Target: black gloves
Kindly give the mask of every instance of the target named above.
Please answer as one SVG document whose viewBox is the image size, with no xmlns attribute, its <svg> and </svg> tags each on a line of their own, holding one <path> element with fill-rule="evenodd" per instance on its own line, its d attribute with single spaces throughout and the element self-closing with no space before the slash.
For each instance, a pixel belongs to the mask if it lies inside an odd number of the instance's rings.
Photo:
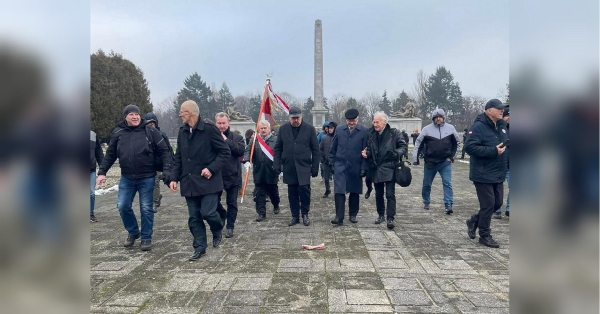
<svg viewBox="0 0 600 314">
<path fill-rule="evenodd" d="M 361 168 L 360 175 L 362 177 L 366 177 L 366 170 L 362 169 Z"/>
<path fill-rule="evenodd" d="M 275 173 L 277 174 L 275 175 L 279 175 L 281 172 L 281 170 L 278 166 L 277 168 L 275 167 L 273 168 Z"/>
<path fill-rule="evenodd" d="M 318 170 L 311 173 L 311 174 L 313 178 L 318 176 Z"/>
</svg>

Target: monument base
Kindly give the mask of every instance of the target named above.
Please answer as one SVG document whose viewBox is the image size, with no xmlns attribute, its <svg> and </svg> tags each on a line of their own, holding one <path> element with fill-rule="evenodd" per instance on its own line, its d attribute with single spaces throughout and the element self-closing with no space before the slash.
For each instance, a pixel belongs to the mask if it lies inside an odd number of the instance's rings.
<svg viewBox="0 0 600 314">
<path fill-rule="evenodd" d="M 230 131 L 239 131 L 243 138 L 245 135 L 246 130 L 251 129 L 255 131 L 256 129 L 256 123 L 252 121 L 230 121 Z"/>
<path fill-rule="evenodd" d="M 389 118 L 388 123 L 390 127 L 395 128 L 401 131 L 403 129 L 407 132 L 405 133 L 411 134 L 415 129 L 419 131 L 420 132 L 422 128 L 422 119 L 420 118 Z"/>
<path fill-rule="evenodd" d="M 313 116 L 313 121 L 308 123 L 312 123 L 316 130 L 320 132 L 321 131 L 322 131 L 323 124 L 325 123 L 325 117 L 328 111 L 324 109 L 312 109 L 311 112 Z"/>
</svg>

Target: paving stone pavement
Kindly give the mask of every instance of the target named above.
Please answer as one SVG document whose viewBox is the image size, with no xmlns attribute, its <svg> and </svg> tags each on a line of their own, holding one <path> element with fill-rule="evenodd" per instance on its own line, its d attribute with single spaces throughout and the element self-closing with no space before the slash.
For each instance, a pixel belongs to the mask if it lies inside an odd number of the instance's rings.
<svg viewBox="0 0 600 314">
<path fill-rule="evenodd" d="M 96 215 L 100 221 L 91 225 L 90 275 L 90 313 L 505 313 L 509 313 L 509 218 L 492 219 L 492 232 L 501 249 L 488 248 L 467 237 L 465 220 L 479 208 L 475 190 L 468 178 L 468 163 L 453 164 L 454 214 L 447 216 L 444 212 L 441 177 L 437 176 L 433 184 L 431 210 L 423 211 L 421 198 L 422 166 L 412 166 L 413 180 L 411 187 L 396 189 L 398 213 L 393 231 L 373 223 L 376 217 L 374 194 L 366 201 L 362 195 L 357 224 L 352 224 L 346 219 L 343 227 L 333 227 L 329 221 L 334 215 L 333 197 L 322 199 L 324 188 L 318 177 L 312 180 L 311 226 L 287 226 L 290 216 L 286 185 L 280 183 L 281 213 L 274 216 L 271 203 L 267 203 L 267 221 L 255 222 L 254 202 L 248 197 L 240 204 L 234 237 L 223 241 L 219 248 L 209 247 L 206 255 L 196 262 L 186 260 L 192 252 L 192 238 L 187 225 L 187 208 L 183 198 L 162 186 L 163 200 L 155 219 L 152 251 L 146 252 L 139 251 L 139 239 L 133 249 L 121 246 L 127 234 L 122 225 L 116 205 L 117 192 L 96 197 Z M 326 249 L 319 251 L 303 251 L 300 245 L 325 243 Z M 134 207 L 139 220 L 137 196 Z M 250 179 L 248 190 L 252 191 L 253 185 Z"/>
</svg>

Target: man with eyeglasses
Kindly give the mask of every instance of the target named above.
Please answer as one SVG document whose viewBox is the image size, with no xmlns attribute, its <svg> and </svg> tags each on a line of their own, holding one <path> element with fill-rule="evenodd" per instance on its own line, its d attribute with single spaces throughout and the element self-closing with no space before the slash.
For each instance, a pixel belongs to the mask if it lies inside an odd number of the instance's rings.
<svg viewBox="0 0 600 314">
<path fill-rule="evenodd" d="M 300 213 L 302 214 L 303 223 L 306 227 L 310 225 L 310 220 L 308 216 L 310 209 L 310 200 L 311 194 L 310 181 L 311 177 L 317 177 L 319 166 L 319 148 L 315 128 L 302 120 L 302 111 L 298 106 L 292 106 L 289 111 L 289 123 L 286 123 L 280 127 L 274 151 L 274 160 L 273 167 L 277 175 L 283 171 L 283 182 L 288 185 L 288 196 L 292 217 L 289 226 L 295 225 L 299 223 Z"/>
</svg>

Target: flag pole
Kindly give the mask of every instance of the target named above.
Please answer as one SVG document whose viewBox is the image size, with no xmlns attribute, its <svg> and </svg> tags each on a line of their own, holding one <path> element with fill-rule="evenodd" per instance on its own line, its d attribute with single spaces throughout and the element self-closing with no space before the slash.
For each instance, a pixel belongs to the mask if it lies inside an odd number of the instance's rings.
<svg viewBox="0 0 600 314">
<path fill-rule="evenodd" d="M 268 77 L 265 84 L 265 88 L 263 92 L 263 96 L 261 101 L 261 105 L 259 113 L 256 124 L 256 129 L 254 138 L 252 142 L 252 146 L 250 152 L 250 157 L 248 162 L 250 162 L 251 167 L 247 170 L 243 186 L 241 199 L 240 203 L 243 203 L 249 177 L 250 169 L 252 169 L 252 163 L 256 140 L 256 136 L 259 136 L 258 132 L 259 130 L 259 123 L 261 120 L 266 98 L 267 100 L 268 94 L 267 90 L 268 88 L 268 84 L 270 81 L 270 77 Z"/>
</svg>

